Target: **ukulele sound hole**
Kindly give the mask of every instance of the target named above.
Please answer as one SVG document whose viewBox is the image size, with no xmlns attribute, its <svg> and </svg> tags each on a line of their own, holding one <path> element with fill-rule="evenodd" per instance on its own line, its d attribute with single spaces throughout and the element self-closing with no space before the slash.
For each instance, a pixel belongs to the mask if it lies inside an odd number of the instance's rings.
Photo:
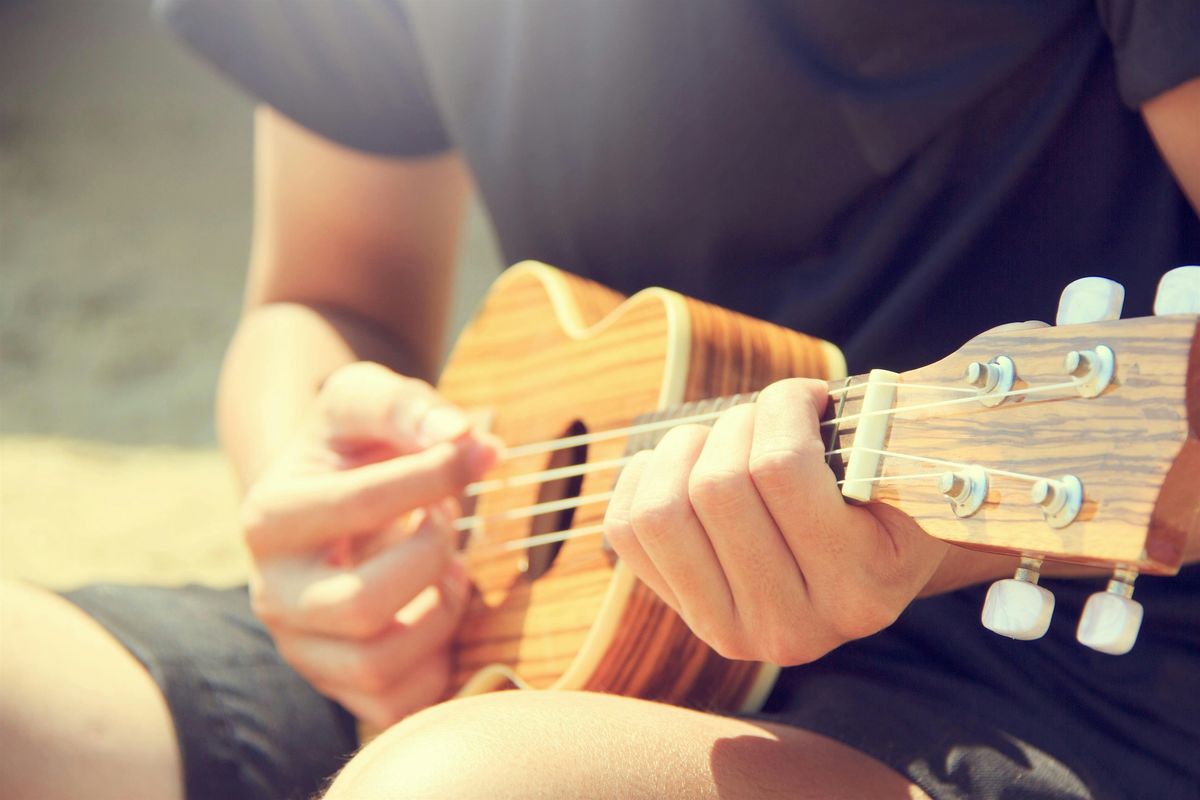
<svg viewBox="0 0 1200 800">
<path fill-rule="evenodd" d="M 542 503 L 579 497 L 584 475 L 574 475 L 545 482 L 540 487 L 537 502 Z M 563 542 L 552 542 L 530 548 L 527 555 L 528 567 L 525 573 L 528 580 L 536 580 L 548 571 L 558 555 Z M 532 519 L 530 534 L 534 536 L 566 530 L 571 526 L 574 516 L 574 507 L 540 514 Z M 575 447 L 555 451 L 546 467 L 550 470 L 585 464 L 587 458 L 587 444 L 582 444 Z M 575 421 L 565 430 L 564 437 L 571 437 L 588 433 L 582 421 Z"/>
</svg>

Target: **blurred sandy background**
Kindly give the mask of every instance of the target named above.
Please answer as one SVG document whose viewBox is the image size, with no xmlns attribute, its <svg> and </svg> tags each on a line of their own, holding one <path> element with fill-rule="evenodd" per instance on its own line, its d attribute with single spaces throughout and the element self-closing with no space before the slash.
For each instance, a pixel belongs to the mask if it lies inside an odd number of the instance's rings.
<svg viewBox="0 0 1200 800">
<path fill-rule="evenodd" d="M 149 0 L 0 0 L 0 574 L 60 587 L 101 579 L 175 583 L 197 579 L 229 584 L 243 578 L 245 566 L 234 523 L 237 498 L 215 443 L 211 409 L 221 356 L 236 322 L 250 229 L 250 101 L 182 49 L 148 15 Z M 465 234 L 455 320 L 460 325 L 500 267 L 487 226 L 475 208 Z"/>
</svg>

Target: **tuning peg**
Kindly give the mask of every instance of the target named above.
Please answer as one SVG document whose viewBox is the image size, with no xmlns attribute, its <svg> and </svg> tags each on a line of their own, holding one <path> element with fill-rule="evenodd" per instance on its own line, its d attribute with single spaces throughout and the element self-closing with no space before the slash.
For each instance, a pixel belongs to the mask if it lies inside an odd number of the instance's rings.
<svg viewBox="0 0 1200 800">
<path fill-rule="evenodd" d="M 1092 649 L 1112 655 L 1122 655 L 1129 652 L 1135 643 L 1143 617 L 1143 606 L 1132 598 L 1133 582 L 1137 574 L 1135 570 L 1117 569 L 1106 590 L 1091 595 L 1086 602 L 1077 628 L 1076 637 L 1079 642 Z"/>
<path fill-rule="evenodd" d="M 1164 274 L 1160 280 L 1154 304 L 1154 315 L 1159 316 L 1173 314 L 1200 314 L 1200 266 L 1183 266 L 1171 270 Z"/>
<path fill-rule="evenodd" d="M 1054 598 L 1051 592 L 1037 584 L 1042 559 L 1023 556 L 1020 566 L 1012 579 L 999 580 L 991 585 L 984 601 L 981 620 L 984 627 L 1000 635 L 1019 640 L 1031 640 L 1041 638 L 1047 631 L 1054 608 Z"/>
<path fill-rule="evenodd" d="M 1056 318 L 1056 325 L 1080 324 L 1119 319 L 1123 305 L 1125 290 L 1120 283 L 1102 277 L 1084 277 L 1071 282 L 1062 292 Z"/>
</svg>

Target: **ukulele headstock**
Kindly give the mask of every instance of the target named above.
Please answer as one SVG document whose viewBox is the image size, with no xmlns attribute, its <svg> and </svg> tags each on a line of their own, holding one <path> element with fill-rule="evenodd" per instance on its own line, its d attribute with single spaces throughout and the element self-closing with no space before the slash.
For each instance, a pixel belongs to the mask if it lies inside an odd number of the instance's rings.
<svg viewBox="0 0 1200 800">
<path fill-rule="evenodd" d="M 1167 477 L 1200 427 L 1200 363 L 1196 316 L 1171 316 L 993 333 L 979 336 L 942 361 L 901 375 L 885 449 L 948 462 L 944 464 L 885 457 L 882 475 L 921 472 L 917 465 L 938 473 L 930 487 L 881 481 L 875 497 L 916 515 L 932 534 L 960 543 L 1013 554 L 1032 553 L 1081 564 L 1134 566 L 1142 571 L 1165 574 L 1177 571 L 1189 528 L 1175 513 Z M 906 385 L 976 390 L 976 395 L 956 391 L 940 397 L 934 389 L 906 390 Z M 986 498 L 974 507 L 982 487 Z"/>
<path fill-rule="evenodd" d="M 976 337 L 939 362 L 902 374 L 872 372 L 857 401 L 841 411 L 847 497 L 884 502 L 912 515 L 931 535 L 963 546 L 1022 557 L 1016 578 L 996 585 L 992 619 L 985 610 L 985 626 L 1015 638 L 1037 638 L 1048 624 L 1052 597 L 1035 583 L 1043 559 L 1113 568 L 1110 594 L 1127 602 L 1104 617 L 1122 631 L 1092 637 L 1081 623 L 1081 641 L 1107 652 L 1127 651 L 1136 635 L 1131 584 L 1137 573 L 1172 574 L 1178 571 L 1189 536 L 1200 535 L 1200 328 L 1195 313 L 990 332 Z"/>
</svg>

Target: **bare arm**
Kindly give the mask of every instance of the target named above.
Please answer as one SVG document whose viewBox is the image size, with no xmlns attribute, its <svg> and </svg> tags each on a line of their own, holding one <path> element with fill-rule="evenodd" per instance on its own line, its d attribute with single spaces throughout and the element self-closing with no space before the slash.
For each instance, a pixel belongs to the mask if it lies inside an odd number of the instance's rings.
<svg viewBox="0 0 1200 800">
<path fill-rule="evenodd" d="M 469 183 L 465 168 L 455 154 L 408 161 L 375 157 L 345 149 L 304 130 L 270 109 L 261 109 L 256 119 L 255 225 L 244 315 L 224 364 L 218 400 L 218 419 L 222 442 L 245 486 L 251 482 L 294 431 L 325 378 L 337 367 L 356 360 L 375 360 L 405 374 L 431 379 L 442 347 L 452 282 L 455 247 Z"/>
<path fill-rule="evenodd" d="M 222 372 L 218 411 L 222 439 L 246 491 L 241 510 L 243 532 L 252 558 L 249 592 L 254 610 L 270 631 L 282 656 L 319 691 L 333 698 L 370 726 L 382 728 L 442 696 L 449 674 L 448 645 L 469 593 L 464 568 L 453 558 L 452 498 L 494 462 L 497 448 L 421 379 L 432 377 L 439 358 L 452 282 L 453 256 L 469 181 L 456 155 L 404 160 L 375 157 L 345 150 L 264 109 L 257 118 L 255 230 L 244 315 Z"/>
<path fill-rule="evenodd" d="M 1142 107 L 1143 117 L 1159 149 L 1177 181 L 1195 209 L 1200 213 L 1200 78 L 1196 78 L 1152 99 Z"/>
</svg>

